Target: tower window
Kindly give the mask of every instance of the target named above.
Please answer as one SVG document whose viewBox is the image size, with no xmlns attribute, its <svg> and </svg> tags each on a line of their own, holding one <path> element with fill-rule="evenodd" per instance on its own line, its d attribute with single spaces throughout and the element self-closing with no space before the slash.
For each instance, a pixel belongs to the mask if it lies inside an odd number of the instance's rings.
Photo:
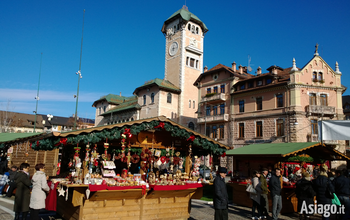
<svg viewBox="0 0 350 220">
<path fill-rule="evenodd" d="M 190 59 L 190 66 L 193 67 L 194 67 L 195 63 L 195 59 L 191 58 Z"/>
<path fill-rule="evenodd" d="M 198 70 L 198 65 L 199 61 L 197 59 L 196 61 L 196 67 Z"/>
<path fill-rule="evenodd" d="M 192 122 L 191 121 L 188 125 L 189 128 L 193 130 L 194 130 L 194 123 Z"/>
<path fill-rule="evenodd" d="M 153 92 L 151 95 L 151 103 L 154 103 L 154 98 L 155 94 Z"/>
<path fill-rule="evenodd" d="M 199 34 L 199 29 L 200 28 L 196 27 L 196 34 Z"/>
<path fill-rule="evenodd" d="M 244 123 L 239 123 L 239 138 L 244 138 Z"/>
<path fill-rule="evenodd" d="M 189 100 L 189 108 L 191 108 L 191 100 Z"/>
<path fill-rule="evenodd" d="M 240 100 L 239 103 L 239 112 L 244 112 L 244 100 Z"/>
<path fill-rule="evenodd" d="M 143 105 L 146 105 L 146 95 L 143 95 Z"/>
<path fill-rule="evenodd" d="M 188 29 L 190 32 L 191 28 L 191 24 L 188 24 Z"/>
<path fill-rule="evenodd" d="M 172 95 L 173 94 L 169 93 L 167 95 L 167 103 L 171 103 L 172 101 Z"/>
</svg>

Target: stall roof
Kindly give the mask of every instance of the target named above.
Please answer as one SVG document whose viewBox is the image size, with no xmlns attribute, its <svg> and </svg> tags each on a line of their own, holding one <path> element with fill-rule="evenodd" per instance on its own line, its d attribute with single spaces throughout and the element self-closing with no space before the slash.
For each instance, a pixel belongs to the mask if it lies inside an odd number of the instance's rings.
<svg viewBox="0 0 350 220">
<path fill-rule="evenodd" d="M 5 147 L 6 144 L 18 143 L 23 142 L 30 140 L 34 139 L 32 138 L 42 137 L 46 135 L 46 133 L 0 133 L 0 149 Z"/>
<path fill-rule="evenodd" d="M 77 135 L 84 134 L 101 131 L 107 129 L 112 129 L 118 127 L 128 126 L 136 124 L 140 124 L 146 122 L 156 121 L 163 122 L 167 122 L 182 129 L 186 130 L 186 131 L 194 134 L 195 135 L 208 140 L 214 143 L 219 145 L 221 147 L 226 149 L 230 149 L 229 147 L 208 137 L 201 134 L 179 124 L 169 119 L 164 116 L 158 116 L 160 117 L 155 117 L 146 119 L 131 121 L 115 124 L 102 126 L 94 127 L 86 129 L 79 130 L 67 132 L 63 132 L 58 135 L 60 137 L 76 136 Z"/>
<path fill-rule="evenodd" d="M 232 156 L 261 156 L 268 157 L 266 156 L 273 157 L 285 157 L 292 156 L 301 152 L 308 154 L 311 156 L 316 156 L 314 155 L 320 156 L 326 159 L 330 159 L 335 160 L 335 159 L 350 160 L 350 158 L 340 152 L 329 146 L 323 145 L 319 142 L 305 142 L 301 143 L 278 143 L 256 144 L 248 145 L 243 147 L 227 151 L 225 155 Z"/>
</svg>

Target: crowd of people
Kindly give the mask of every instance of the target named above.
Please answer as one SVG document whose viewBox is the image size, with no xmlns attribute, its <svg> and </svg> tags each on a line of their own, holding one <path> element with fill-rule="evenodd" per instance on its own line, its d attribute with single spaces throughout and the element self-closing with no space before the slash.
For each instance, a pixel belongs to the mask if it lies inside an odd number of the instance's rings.
<svg viewBox="0 0 350 220">
<path fill-rule="evenodd" d="M 343 211 L 337 213 L 337 219 L 349 220 L 350 216 L 350 178 L 347 170 L 341 170 L 329 171 L 327 165 L 319 166 L 316 174 L 305 171 L 298 175 L 295 187 L 295 191 L 298 202 L 297 208 L 299 215 L 299 219 L 309 219 L 313 214 L 308 207 L 314 207 L 315 203 L 324 207 L 332 205 L 334 196 L 338 198 L 341 206 Z M 277 220 L 282 208 L 282 198 L 283 178 L 281 174 L 281 170 L 277 168 L 273 170 L 264 168 L 260 171 L 254 171 L 250 183 L 254 190 L 248 190 L 252 204 L 252 219 L 270 219 Z M 228 201 L 227 191 L 224 182 L 227 170 L 221 166 L 218 171 L 219 175 L 214 179 L 214 198 L 215 220 L 227 219 Z M 269 202 L 268 197 L 269 193 L 272 203 L 272 207 L 271 214 L 269 214 Z M 321 218 L 324 220 L 330 219 L 330 216 L 323 213 Z M 306 207 L 310 212 L 305 212 Z"/>
<path fill-rule="evenodd" d="M 30 220 L 36 220 L 40 219 L 39 214 L 40 209 L 45 209 L 45 202 L 46 194 L 50 189 L 47 183 L 48 177 L 45 173 L 45 165 L 41 163 L 36 165 L 35 168 L 36 171 L 30 180 L 29 174 L 29 170 L 30 166 L 28 163 L 22 163 L 20 166 L 18 172 L 16 166 L 12 166 L 11 170 L 5 171 L 3 175 L 0 180 L 0 192 L 4 194 L 1 195 L 10 197 L 15 194 L 14 204 L 15 220 L 23 220 L 27 219 L 28 214 L 30 213 Z"/>
</svg>

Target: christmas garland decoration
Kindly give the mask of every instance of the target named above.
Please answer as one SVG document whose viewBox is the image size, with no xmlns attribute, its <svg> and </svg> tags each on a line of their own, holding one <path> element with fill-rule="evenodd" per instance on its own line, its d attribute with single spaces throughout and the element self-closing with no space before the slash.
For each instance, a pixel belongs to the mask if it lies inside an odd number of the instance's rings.
<svg viewBox="0 0 350 220">
<path fill-rule="evenodd" d="M 159 130 L 164 130 L 170 133 L 172 137 L 175 137 L 187 140 L 194 146 L 199 146 L 205 150 L 209 151 L 214 154 L 218 155 L 222 155 L 226 150 L 218 145 L 204 138 L 196 136 L 191 132 L 189 132 L 177 126 L 172 125 L 171 123 L 155 121 L 150 122 L 145 122 L 140 124 L 136 124 L 129 126 L 117 127 L 110 129 L 105 129 L 101 131 L 97 131 L 86 134 L 81 134 L 74 136 L 69 137 L 62 139 L 63 138 L 54 137 L 43 139 L 32 143 L 32 148 L 35 150 L 52 150 L 57 148 L 60 146 L 68 144 L 73 145 L 80 143 L 86 144 L 91 143 L 95 143 L 103 141 L 107 139 L 109 140 L 120 139 L 121 136 L 125 131 L 126 128 L 129 134 L 135 135 L 143 131 L 154 129 Z"/>
<path fill-rule="evenodd" d="M 315 160 L 311 157 L 297 156 L 292 156 L 294 157 L 289 157 L 287 161 L 293 161 L 308 162 L 312 162 Z"/>
</svg>

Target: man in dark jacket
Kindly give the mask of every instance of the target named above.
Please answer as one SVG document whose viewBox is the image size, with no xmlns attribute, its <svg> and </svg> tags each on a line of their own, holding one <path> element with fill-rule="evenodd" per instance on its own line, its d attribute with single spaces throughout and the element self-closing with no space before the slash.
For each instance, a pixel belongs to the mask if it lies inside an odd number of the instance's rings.
<svg viewBox="0 0 350 220">
<path fill-rule="evenodd" d="M 227 174 L 227 169 L 223 167 L 219 167 L 219 171 L 218 169 L 219 175 L 215 177 L 214 184 L 214 199 L 213 199 L 215 211 L 215 220 L 228 220 L 228 195 L 225 182 L 226 172 Z"/>
<path fill-rule="evenodd" d="M 10 171 L 9 169 L 9 186 L 8 190 L 6 194 L 7 197 L 11 197 L 13 193 L 16 188 L 17 187 L 15 182 L 15 178 L 17 174 L 17 168 L 18 170 L 17 166 L 13 166 L 12 166 Z"/>
<path fill-rule="evenodd" d="M 267 180 L 266 180 L 268 173 L 268 169 L 263 167 L 262 174 L 260 177 L 261 187 L 262 191 L 261 196 L 261 203 L 260 203 L 262 211 L 261 209 L 261 212 L 263 217 L 266 218 L 269 216 L 269 209 L 268 194 L 269 190 L 268 192 Z"/>
<path fill-rule="evenodd" d="M 344 171 L 337 170 L 335 171 L 336 177 L 333 181 L 334 189 L 335 187 L 335 192 L 342 205 L 344 205 L 345 209 L 345 214 L 342 219 L 347 220 L 350 216 L 349 217 L 350 211 L 350 198 L 349 200 L 350 192 L 350 180 L 346 177 L 344 175 Z"/>
<path fill-rule="evenodd" d="M 269 188 L 271 193 L 272 203 L 272 216 L 273 220 L 277 220 L 278 218 L 278 216 L 282 208 L 281 186 L 281 179 L 280 181 L 281 170 L 278 168 L 276 168 L 275 171 L 274 175 L 273 173 L 269 181 Z"/>
</svg>

